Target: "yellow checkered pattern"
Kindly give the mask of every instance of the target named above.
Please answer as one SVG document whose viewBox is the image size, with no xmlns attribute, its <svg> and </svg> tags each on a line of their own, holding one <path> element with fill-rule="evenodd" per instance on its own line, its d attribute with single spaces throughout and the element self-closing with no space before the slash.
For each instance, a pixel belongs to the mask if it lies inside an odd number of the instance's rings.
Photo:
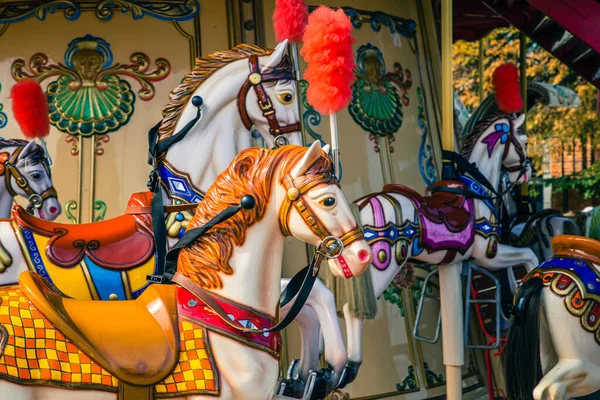
<svg viewBox="0 0 600 400">
<path fill-rule="evenodd" d="M 10 380 L 18 380 L 20 384 L 47 382 L 60 386 L 85 388 L 115 392 L 118 388 L 118 380 L 82 352 L 59 332 L 28 300 L 18 287 L 5 287 L 0 289 L 0 324 L 7 330 L 9 337 L 4 351 L 0 358 L 0 376 Z M 215 365 L 207 345 L 205 329 L 191 322 L 180 320 L 180 351 L 179 362 L 171 374 L 155 386 L 156 397 L 168 396 L 174 393 L 218 394 Z"/>
<path fill-rule="evenodd" d="M 118 388 L 118 381 L 81 351 L 50 324 L 43 316 L 27 299 L 18 287 L 8 287 L 0 289 L 0 323 L 7 331 L 9 336 L 8 341 L 0 360 L 0 376 L 16 379 L 20 381 L 37 381 L 52 382 L 56 384 L 64 383 L 70 386 L 86 386 L 90 385 L 100 389 L 111 390 Z"/>
<path fill-rule="evenodd" d="M 210 355 L 206 339 L 206 333 L 205 329 L 189 321 L 180 320 L 180 353 L 179 362 L 171 374 L 163 381 L 155 386 L 155 390 L 158 395 L 165 394 L 192 392 L 197 394 L 204 393 L 218 394 L 217 383 L 215 377 L 214 361 Z"/>
</svg>

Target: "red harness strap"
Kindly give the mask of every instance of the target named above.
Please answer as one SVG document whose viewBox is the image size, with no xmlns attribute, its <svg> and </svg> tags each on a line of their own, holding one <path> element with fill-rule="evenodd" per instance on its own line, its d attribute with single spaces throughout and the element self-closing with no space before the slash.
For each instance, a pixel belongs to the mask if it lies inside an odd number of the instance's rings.
<svg viewBox="0 0 600 400">
<path fill-rule="evenodd" d="M 234 328 L 223 322 L 221 318 L 195 296 L 184 288 L 178 287 L 178 311 L 179 315 L 191 320 L 207 329 L 247 345 L 269 353 L 279 359 L 282 343 L 281 334 L 277 332 L 256 333 L 248 332 L 243 332 Z M 227 313 L 231 319 L 237 321 L 245 327 L 251 328 L 266 329 L 272 327 L 277 322 L 272 318 L 262 314 L 249 308 L 243 307 L 223 298 L 211 293 L 211 295 Z"/>
</svg>

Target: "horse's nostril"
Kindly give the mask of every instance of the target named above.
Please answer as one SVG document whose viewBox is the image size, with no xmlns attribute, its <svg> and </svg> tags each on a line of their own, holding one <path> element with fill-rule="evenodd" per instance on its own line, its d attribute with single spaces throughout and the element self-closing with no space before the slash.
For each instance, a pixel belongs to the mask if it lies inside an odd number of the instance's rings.
<svg viewBox="0 0 600 400">
<path fill-rule="evenodd" d="M 49 209 L 50 213 L 55 214 L 58 212 L 58 208 L 53 206 L 52 205 Z"/>
<path fill-rule="evenodd" d="M 369 261 L 370 256 L 368 251 L 364 249 L 361 249 L 358 253 L 358 257 L 361 262 L 365 262 Z"/>
</svg>

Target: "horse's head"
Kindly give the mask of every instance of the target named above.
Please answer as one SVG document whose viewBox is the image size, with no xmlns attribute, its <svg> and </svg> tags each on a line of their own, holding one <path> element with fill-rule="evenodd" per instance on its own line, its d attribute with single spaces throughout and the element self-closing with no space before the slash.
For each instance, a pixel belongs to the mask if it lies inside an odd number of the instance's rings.
<svg viewBox="0 0 600 400">
<path fill-rule="evenodd" d="M 278 45 L 270 55 L 260 57 L 256 56 L 249 56 L 250 73 L 238 99 L 242 120 L 248 129 L 253 125 L 257 128 L 269 148 L 275 147 L 276 142 L 281 145 L 287 143 L 301 145 L 300 119 L 297 96 L 297 90 L 294 70 L 290 61 L 286 54 L 287 40 Z M 242 103 L 244 96 L 246 101 Z"/>
<path fill-rule="evenodd" d="M 13 196 L 19 195 L 29 200 L 29 204 L 27 209 L 37 217 L 51 221 L 55 220 L 61 214 L 61 206 L 57 198 L 57 194 L 51 179 L 50 168 L 44 150 L 33 141 L 25 145 L 17 147 L 4 163 L 4 172 L 7 189 Z"/>
<path fill-rule="evenodd" d="M 333 243 L 335 238 L 339 238 L 335 243 L 340 249 L 338 258 L 329 258 L 329 265 L 334 275 L 341 278 L 349 278 L 362 274 L 371 262 L 371 253 L 370 248 L 364 239 L 361 227 L 357 223 L 333 173 L 331 161 L 327 155 L 327 148 L 323 152 L 319 141 L 315 141 L 289 173 L 281 177 L 278 197 L 280 201 L 279 222 L 282 233 L 315 245 Z"/>
<path fill-rule="evenodd" d="M 527 145 L 528 139 L 521 128 L 525 119 L 524 114 L 514 118 L 503 112 L 496 112 L 478 123 L 465 140 L 465 144 L 462 150 L 462 155 L 468 158 L 481 160 L 480 155 L 485 155 L 492 160 L 497 160 L 508 174 L 509 181 L 514 184 L 526 183 L 532 174 L 531 164 L 527 158 Z"/>
<path fill-rule="evenodd" d="M 309 148 L 301 146 L 285 146 L 270 150 L 263 148 L 252 148 L 241 151 L 227 169 L 219 176 L 197 208 L 194 216 L 188 225 L 188 230 L 205 224 L 228 206 L 238 204 L 244 195 L 252 195 L 256 200 L 256 205 L 250 210 L 242 211 L 207 232 L 187 248 L 181 250 L 178 260 L 178 271 L 202 287 L 214 289 L 221 289 L 223 284 L 221 274 L 232 275 L 235 271 L 229 262 L 236 246 L 243 246 L 252 225 L 261 225 L 252 235 L 260 235 L 272 248 L 273 254 L 281 254 L 285 236 L 291 236 L 315 245 L 323 243 L 331 249 L 337 243 L 336 258 L 329 258 L 329 264 L 335 276 L 348 278 L 362 274 L 371 262 L 371 252 L 333 173 L 333 165 L 331 160 L 322 150 L 318 140 Z M 278 251 L 274 246 L 281 246 Z"/>
</svg>

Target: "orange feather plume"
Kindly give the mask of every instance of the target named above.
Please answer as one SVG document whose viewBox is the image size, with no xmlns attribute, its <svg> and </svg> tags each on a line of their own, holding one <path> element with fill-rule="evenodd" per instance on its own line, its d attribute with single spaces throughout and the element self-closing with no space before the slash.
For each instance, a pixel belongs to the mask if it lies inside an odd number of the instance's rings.
<svg viewBox="0 0 600 400">
<path fill-rule="evenodd" d="M 31 140 L 49 135 L 50 125 L 48 110 L 49 110 L 46 94 L 38 82 L 30 79 L 25 79 L 18 82 L 12 87 L 10 96 L 12 100 L 12 108 L 15 119 L 19 125 L 25 137 Z"/>
<path fill-rule="evenodd" d="M 303 38 L 304 43 L 301 53 L 308 65 L 304 75 L 309 84 L 307 95 L 308 102 L 319 112 L 325 114 L 333 114 L 346 107 L 352 98 L 352 85 L 356 78 L 354 74 L 355 64 L 352 45 L 355 41 L 351 34 L 352 28 L 351 22 L 342 9 L 336 11 L 324 6 L 320 6 L 309 16 L 308 23 Z"/>
</svg>

